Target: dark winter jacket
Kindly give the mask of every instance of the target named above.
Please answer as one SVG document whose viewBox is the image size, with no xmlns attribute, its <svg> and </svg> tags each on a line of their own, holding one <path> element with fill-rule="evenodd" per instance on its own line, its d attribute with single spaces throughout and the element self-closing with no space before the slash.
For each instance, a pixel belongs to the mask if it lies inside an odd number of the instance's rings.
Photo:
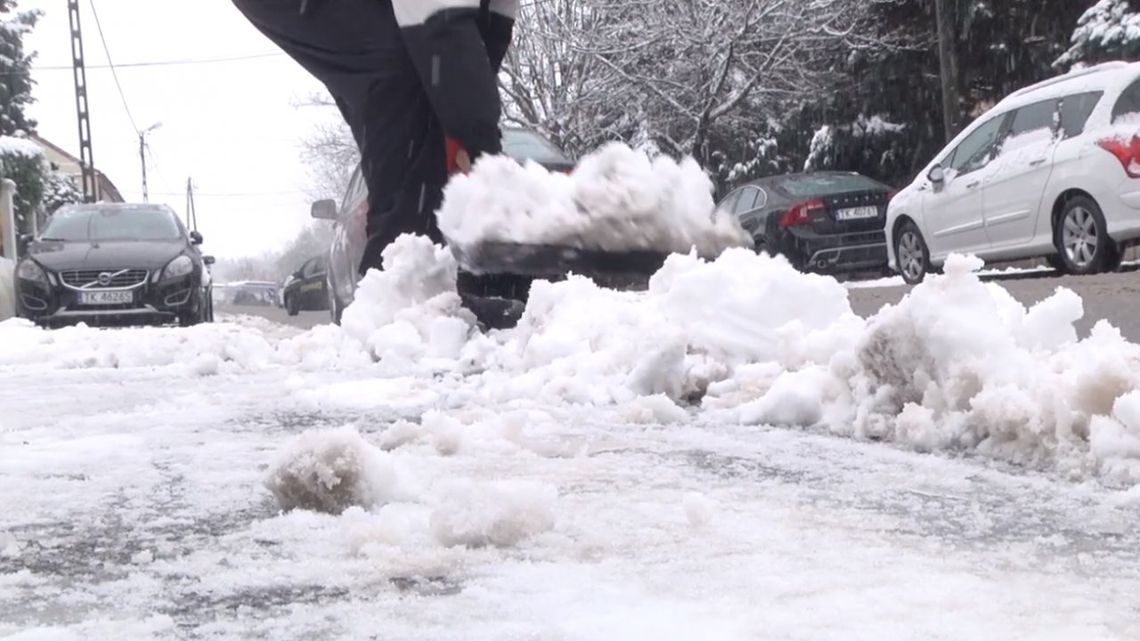
<svg viewBox="0 0 1140 641">
<path fill-rule="evenodd" d="M 395 15 L 409 52 L 448 135 L 460 141 L 473 157 L 485 152 L 496 153 L 500 151 L 498 122 L 501 112 L 496 76 L 511 42 L 520 0 L 392 0 Z"/>
</svg>

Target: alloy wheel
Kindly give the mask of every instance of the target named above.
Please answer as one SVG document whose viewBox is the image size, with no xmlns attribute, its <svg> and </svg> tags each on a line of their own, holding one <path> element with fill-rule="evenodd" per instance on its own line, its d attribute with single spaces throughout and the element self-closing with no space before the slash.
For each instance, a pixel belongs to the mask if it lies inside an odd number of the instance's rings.
<svg viewBox="0 0 1140 641">
<path fill-rule="evenodd" d="M 925 274 L 925 258 L 920 239 L 913 230 L 907 230 L 901 235 L 898 246 L 898 260 L 901 270 L 908 281 L 917 281 Z"/>
<path fill-rule="evenodd" d="M 1070 209 L 1065 218 L 1062 229 L 1062 245 L 1065 252 L 1070 261 L 1079 268 L 1084 268 L 1090 265 L 1096 258 L 1099 245 L 1099 238 L 1096 220 L 1092 213 L 1084 207 L 1078 206 Z"/>
</svg>

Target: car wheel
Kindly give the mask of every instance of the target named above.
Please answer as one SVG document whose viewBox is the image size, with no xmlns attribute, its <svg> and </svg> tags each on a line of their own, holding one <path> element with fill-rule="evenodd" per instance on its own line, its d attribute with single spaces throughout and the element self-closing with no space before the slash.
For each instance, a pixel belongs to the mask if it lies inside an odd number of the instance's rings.
<svg viewBox="0 0 1140 641">
<path fill-rule="evenodd" d="M 1055 227 L 1055 244 L 1058 258 L 1065 272 L 1076 275 L 1087 275 L 1104 271 L 1112 264 L 1115 245 L 1106 232 L 1106 226 L 1102 211 L 1095 201 L 1088 197 L 1078 196 L 1066 202 Z"/>
<path fill-rule="evenodd" d="M 898 266 L 898 271 L 902 276 L 907 284 L 915 285 L 923 281 L 930 268 L 929 250 L 917 226 L 912 221 L 907 221 L 902 225 L 896 238 L 896 259 Z"/>
<path fill-rule="evenodd" d="M 300 311 L 296 296 L 285 296 L 285 305 L 288 316 L 297 316 Z"/>
</svg>

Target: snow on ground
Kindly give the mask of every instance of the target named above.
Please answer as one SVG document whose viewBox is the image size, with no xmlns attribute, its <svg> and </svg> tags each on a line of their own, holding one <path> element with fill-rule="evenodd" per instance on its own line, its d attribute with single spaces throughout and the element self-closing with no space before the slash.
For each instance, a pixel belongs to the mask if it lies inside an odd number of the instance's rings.
<svg viewBox="0 0 1140 641">
<path fill-rule="evenodd" d="M 612 143 L 582 158 L 571 174 L 553 173 L 534 162 L 523 165 L 506 156 L 488 157 L 478 161 L 469 176 L 459 176 L 449 182 L 438 217 L 441 231 L 458 246 L 472 246 L 484 241 L 507 241 L 608 250 L 644 249 L 685 252 L 695 247 L 702 256 L 714 256 L 727 247 L 751 246 L 752 240 L 732 214 L 716 209 L 711 180 L 691 157 L 678 162 L 664 155 L 653 158 L 620 143 Z"/>
<path fill-rule="evenodd" d="M 46 332 L 12 320 L 0 328 L 0 624 L 0 639 L 344 638 L 489 639 L 1135 639 L 1140 632 L 1140 351 L 1105 324 L 1080 342 L 1071 324 L 1084 310 L 1067 290 L 1027 310 L 996 284 L 977 280 L 978 261 L 955 256 L 945 270 L 869 320 L 852 314 L 844 287 L 828 278 L 798 274 L 785 262 L 740 249 L 711 262 L 675 255 L 642 293 L 607 292 L 582 279 L 537 285 L 518 329 L 482 335 L 453 301 L 454 259 L 422 239 L 402 238 L 384 259 L 390 272 L 370 274 L 344 325 L 296 334 L 236 316 L 216 325 L 183 329 L 95 330 L 83 327 Z"/>
</svg>

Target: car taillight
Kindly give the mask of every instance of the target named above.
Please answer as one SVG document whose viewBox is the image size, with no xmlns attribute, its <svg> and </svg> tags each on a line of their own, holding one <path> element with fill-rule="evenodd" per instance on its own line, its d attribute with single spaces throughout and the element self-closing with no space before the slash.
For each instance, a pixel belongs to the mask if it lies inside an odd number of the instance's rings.
<svg viewBox="0 0 1140 641">
<path fill-rule="evenodd" d="M 1110 138 L 1099 140 L 1096 145 L 1111 153 L 1119 160 L 1128 176 L 1132 178 L 1140 178 L 1140 136 L 1134 135 L 1129 142 L 1119 138 Z"/>
<path fill-rule="evenodd" d="M 800 225 L 810 224 L 811 220 L 810 213 L 820 211 L 826 209 L 826 204 L 821 200 L 815 199 L 796 204 L 785 212 L 779 220 L 779 227 L 784 228 Z"/>
</svg>

